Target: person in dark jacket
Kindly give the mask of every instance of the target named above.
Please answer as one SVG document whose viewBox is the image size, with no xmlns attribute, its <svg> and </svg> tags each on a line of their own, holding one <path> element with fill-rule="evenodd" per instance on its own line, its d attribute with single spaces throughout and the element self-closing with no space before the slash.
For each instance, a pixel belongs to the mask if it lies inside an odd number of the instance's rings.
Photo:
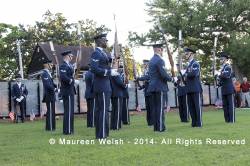
<svg viewBox="0 0 250 166">
<path fill-rule="evenodd" d="M 93 91 L 93 87 L 94 75 L 89 69 L 85 74 L 85 82 L 86 86 L 85 93 L 85 98 L 87 102 L 87 127 L 95 127 L 95 100 Z"/>
<path fill-rule="evenodd" d="M 165 69 L 165 63 L 163 59 L 162 60 L 163 46 L 162 44 L 155 44 L 154 46 L 153 44 L 154 53 L 153 57 L 150 59 L 149 66 L 149 77 L 150 79 L 147 92 L 152 94 L 151 104 L 152 108 L 152 112 L 154 113 L 154 131 L 157 131 L 162 132 L 166 130 L 165 123 L 164 107 L 165 99 L 165 95 L 168 90 L 167 82 L 170 81 L 174 81 L 174 79 L 173 78 L 169 76 Z"/>
<path fill-rule="evenodd" d="M 185 85 L 181 85 L 181 77 L 178 77 L 177 83 L 176 81 L 174 84 L 177 89 L 177 92 L 179 108 L 179 114 L 181 122 L 189 122 L 189 113 L 187 99 L 186 89 Z"/>
<path fill-rule="evenodd" d="M 63 129 L 63 134 L 68 135 L 73 134 L 74 132 L 74 96 L 76 92 L 75 89 L 75 83 L 79 85 L 79 81 L 74 79 L 73 75 L 74 73 L 74 68 L 72 64 L 70 63 L 73 57 L 74 56 L 70 50 L 67 51 L 65 51 L 61 54 L 63 57 L 63 62 L 60 66 L 59 70 L 60 70 L 61 89 L 61 93 L 63 101 L 64 110 Z"/>
<path fill-rule="evenodd" d="M 125 125 L 129 125 L 130 123 L 130 117 L 128 105 L 129 99 L 128 85 L 126 88 L 123 88 L 123 97 L 122 101 L 123 99 L 122 105 L 123 103 L 122 110 L 122 123 Z M 121 70 L 121 76 L 124 83 L 125 81 L 125 74 L 123 70 Z"/>
<path fill-rule="evenodd" d="M 110 128 L 113 130 L 119 130 L 121 127 L 122 117 L 123 95 L 123 89 L 126 89 L 126 85 L 123 81 L 121 76 L 119 75 L 117 76 L 113 76 L 110 78 L 111 80 L 112 95 L 111 98 L 112 107 L 111 118 L 111 123 Z"/>
<path fill-rule="evenodd" d="M 95 49 L 91 56 L 91 60 L 90 64 L 91 72 L 94 74 L 93 89 L 95 97 L 95 113 L 96 121 L 95 125 L 96 133 L 96 139 L 100 139 L 107 138 L 109 135 L 109 113 L 108 115 L 109 110 L 111 94 L 112 90 L 111 89 L 110 76 L 115 76 L 119 75 L 119 74 L 116 69 L 112 69 L 109 65 L 110 62 L 112 62 L 112 58 L 107 55 L 104 50 L 105 49 L 107 48 L 107 42 L 106 35 L 108 34 L 101 34 L 94 37 L 95 42 L 97 47 Z"/>
<path fill-rule="evenodd" d="M 49 131 L 53 131 L 56 129 L 55 112 L 55 93 L 57 90 L 56 85 L 53 81 L 50 70 L 52 66 L 52 61 L 48 60 L 44 60 L 43 65 L 44 67 L 43 72 L 41 76 L 43 84 L 43 89 L 44 94 L 43 99 L 42 101 L 46 103 L 47 110 L 46 115 L 46 121 L 45 130 Z"/>
<path fill-rule="evenodd" d="M 26 100 L 27 94 L 28 96 L 28 91 L 25 85 L 26 84 L 21 83 L 22 79 L 22 78 L 20 74 L 17 74 L 16 77 L 16 82 L 12 87 L 12 98 L 14 102 L 15 121 L 17 124 L 18 122 L 18 116 L 17 107 L 18 105 L 20 109 L 21 119 L 22 123 L 24 123 L 25 115 L 26 109 L 25 111 Z"/>
<path fill-rule="evenodd" d="M 187 68 L 183 74 L 184 76 L 185 74 L 186 90 L 188 102 L 188 109 L 189 109 L 192 120 L 192 127 L 202 127 L 202 103 L 201 96 L 202 90 L 200 78 L 200 65 L 194 58 L 195 51 L 189 48 L 185 48 L 184 50 L 185 52 L 185 56 L 188 61 L 188 65 Z"/>
<path fill-rule="evenodd" d="M 150 81 L 148 70 L 148 66 L 149 60 L 143 60 L 144 66 L 144 74 L 140 77 L 137 78 L 138 81 L 143 81 L 143 84 L 140 88 L 140 89 L 144 89 L 145 102 L 146 108 L 147 113 L 146 118 L 148 126 L 150 126 L 154 124 L 153 119 L 154 118 L 150 103 L 151 97 L 151 93 L 148 92 L 149 81 Z"/>
<path fill-rule="evenodd" d="M 224 52 L 223 52 L 221 53 L 220 54 L 220 61 L 222 65 L 220 73 L 218 74 L 219 82 L 219 86 L 221 86 L 221 90 L 223 105 L 224 114 L 225 122 L 228 123 L 235 123 L 235 115 L 234 96 L 234 92 L 235 92 L 232 80 L 232 70 L 231 66 L 227 63 L 227 61 L 229 58 L 228 54 Z"/>
</svg>

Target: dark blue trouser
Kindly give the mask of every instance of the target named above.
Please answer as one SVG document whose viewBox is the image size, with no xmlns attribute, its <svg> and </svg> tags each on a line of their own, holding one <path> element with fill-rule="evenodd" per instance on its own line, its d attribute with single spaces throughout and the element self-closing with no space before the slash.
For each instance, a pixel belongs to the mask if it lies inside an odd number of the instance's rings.
<svg viewBox="0 0 250 166">
<path fill-rule="evenodd" d="M 223 106 L 224 114 L 225 122 L 234 123 L 235 121 L 235 111 L 234 100 L 234 96 L 233 94 L 229 94 L 227 95 L 222 95 Z"/>
<path fill-rule="evenodd" d="M 202 127 L 202 109 L 201 94 L 199 93 L 189 93 L 187 94 L 188 102 L 188 109 L 190 112 L 190 113 L 192 120 L 192 127 Z"/>
<path fill-rule="evenodd" d="M 62 96 L 63 100 L 64 110 L 63 129 L 63 134 L 67 135 L 69 134 L 73 134 L 74 132 L 74 94 L 70 94 L 72 95 L 64 95 Z"/>
<path fill-rule="evenodd" d="M 87 99 L 87 127 L 94 127 L 95 125 L 95 121 L 94 116 L 95 118 L 95 100 L 94 98 L 91 98 Z"/>
<path fill-rule="evenodd" d="M 112 106 L 111 119 L 111 123 L 110 128 L 113 130 L 117 130 L 121 128 L 121 123 L 122 113 L 122 109 L 123 103 L 122 105 L 123 100 L 122 102 L 122 97 L 112 97 L 111 100 Z"/>
<path fill-rule="evenodd" d="M 46 104 L 47 108 L 46 117 L 46 123 L 45 130 L 52 131 L 56 129 L 55 113 L 55 101 L 47 101 Z"/>
<path fill-rule="evenodd" d="M 179 114 L 181 122 L 188 122 L 189 120 L 189 111 L 187 106 L 188 102 L 187 99 L 187 95 L 182 95 L 184 96 L 178 96 L 179 110 Z"/>
<path fill-rule="evenodd" d="M 145 96 L 145 101 L 146 109 L 147 113 L 146 118 L 148 126 L 150 126 L 154 124 L 153 117 L 154 119 L 152 110 L 151 106 L 152 107 L 150 103 L 151 98 L 150 94 L 149 96 Z"/>
<path fill-rule="evenodd" d="M 95 94 L 95 116 L 96 124 L 95 122 L 96 135 L 96 139 L 100 139 L 105 138 L 109 136 L 109 111 L 110 101 L 111 93 L 107 92 L 101 92 Z"/>
<path fill-rule="evenodd" d="M 128 106 L 128 102 L 129 98 L 127 98 L 123 97 L 123 101 L 122 112 L 122 120 L 123 124 L 127 125 L 130 124 L 130 119 Z"/>
<path fill-rule="evenodd" d="M 152 110 L 154 119 L 154 131 L 161 131 L 159 132 L 165 131 L 165 119 L 164 110 L 165 96 L 164 92 L 152 92 L 151 98 L 150 102 L 151 101 Z"/>
<path fill-rule="evenodd" d="M 25 117 L 25 102 L 27 102 L 23 99 L 19 104 L 19 102 L 15 102 L 14 100 L 14 107 L 15 111 L 14 109 L 15 115 L 15 120 L 17 124 L 18 122 L 18 118 L 17 105 L 19 105 L 20 109 L 21 120 L 23 124 Z"/>
</svg>

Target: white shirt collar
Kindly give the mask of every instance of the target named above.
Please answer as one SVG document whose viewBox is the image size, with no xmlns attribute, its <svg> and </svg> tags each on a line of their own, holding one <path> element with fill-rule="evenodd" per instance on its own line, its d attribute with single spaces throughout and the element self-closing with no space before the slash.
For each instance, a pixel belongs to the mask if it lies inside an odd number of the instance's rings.
<svg viewBox="0 0 250 166">
<path fill-rule="evenodd" d="M 51 76 L 49 77 L 53 77 L 51 75 L 51 73 L 48 69 L 43 69 Z"/>
<path fill-rule="evenodd" d="M 193 60 L 193 58 L 189 60 L 189 65 Z"/>
<path fill-rule="evenodd" d="M 67 61 L 65 59 L 64 62 L 65 62 L 69 65 L 71 64 Z"/>
<path fill-rule="evenodd" d="M 17 84 L 19 87 L 20 89 L 21 83 L 22 82 L 17 82 Z"/>
<path fill-rule="evenodd" d="M 101 49 L 99 50 L 103 51 L 103 48 L 99 47 L 96 48 Z"/>
</svg>

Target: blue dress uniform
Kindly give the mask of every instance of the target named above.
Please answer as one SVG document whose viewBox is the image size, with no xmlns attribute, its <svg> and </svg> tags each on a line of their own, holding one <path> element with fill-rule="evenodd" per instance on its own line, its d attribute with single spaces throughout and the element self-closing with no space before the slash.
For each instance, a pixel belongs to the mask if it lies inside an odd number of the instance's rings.
<svg viewBox="0 0 250 166">
<path fill-rule="evenodd" d="M 153 117 L 154 119 L 153 114 L 150 102 L 151 98 L 151 93 L 148 92 L 148 88 L 150 79 L 148 71 L 144 73 L 144 75 L 138 78 L 139 81 L 144 81 L 144 83 L 142 87 L 140 88 L 143 89 L 144 89 L 145 102 L 146 108 L 147 113 L 146 118 L 148 126 L 150 126 L 154 124 L 153 119 Z"/>
<path fill-rule="evenodd" d="M 186 88 L 184 84 L 183 86 L 179 83 L 181 83 L 181 81 L 179 78 L 178 81 L 175 83 L 174 84 L 177 89 L 178 102 L 179 106 L 179 114 L 181 122 L 188 122 L 189 120 L 189 114 L 188 105 L 187 107 L 188 103 L 187 99 Z"/>
<path fill-rule="evenodd" d="M 47 110 L 46 117 L 46 123 L 45 130 L 52 131 L 53 131 L 56 129 L 55 112 L 55 98 L 56 86 L 53 81 L 52 77 L 49 71 L 50 70 L 44 69 L 42 74 L 41 76 L 43 84 L 44 92 L 43 100 L 42 101 L 46 103 Z"/>
<path fill-rule="evenodd" d="M 221 90 L 222 96 L 223 106 L 225 122 L 230 123 L 234 123 L 235 121 L 235 115 L 234 96 L 234 87 L 232 81 L 232 69 L 230 65 L 228 64 L 224 64 L 222 67 L 219 77 L 219 86 L 221 86 Z M 226 57 L 228 60 L 228 57 L 226 53 L 222 52 L 221 55 L 221 57 Z"/>
<path fill-rule="evenodd" d="M 149 63 L 149 75 L 150 79 L 148 89 L 147 93 L 148 92 L 152 94 L 151 102 L 152 110 L 152 111 L 154 115 L 154 131 L 159 131 L 161 132 L 165 130 L 165 125 L 164 108 L 165 98 L 165 94 L 168 90 L 167 81 L 172 81 L 172 79 L 167 73 L 164 68 L 165 67 L 165 63 L 162 58 L 158 55 L 154 54 Z"/>
<path fill-rule="evenodd" d="M 96 129 L 96 139 L 100 139 L 105 138 L 109 136 L 109 113 L 108 115 L 110 105 L 111 91 L 112 93 L 110 79 L 111 73 L 111 69 L 109 65 L 110 61 L 111 63 L 111 58 L 107 56 L 107 55 L 101 48 L 97 47 L 91 56 L 91 65 L 90 63 L 91 72 L 94 74 L 93 89 L 95 97 L 95 119 L 96 121 L 95 125 Z"/>
<path fill-rule="evenodd" d="M 87 102 L 87 127 L 94 127 L 95 125 L 95 100 L 93 91 L 93 87 L 94 75 L 91 71 L 87 71 L 85 74 L 85 81 L 86 85 L 85 94 L 85 98 Z"/>
<path fill-rule="evenodd" d="M 129 113 L 128 104 L 129 98 L 128 87 L 124 88 L 123 89 L 123 95 L 122 110 L 122 121 L 124 125 L 129 125 L 130 123 L 130 117 Z M 121 74 L 123 82 L 125 82 L 125 77 L 124 72 Z"/>
<path fill-rule="evenodd" d="M 123 81 L 121 76 L 119 75 L 117 76 L 111 76 L 111 83 L 112 93 L 111 100 L 112 106 L 111 119 L 111 123 L 110 128 L 113 130 L 117 130 L 121 128 L 122 115 L 123 97 L 123 89 L 127 88 L 126 87 L 126 85 Z"/>
<path fill-rule="evenodd" d="M 61 89 L 61 93 L 63 101 L 64 110 L 63 129 L 63 134 L 67 135 L 75 133 L 74 132 L 74 99 L 75 91 L 73 74 L 74 72 L 73 66 L 71 64 L 64 61 L 61 65 L 59 69 L 60 71 Z M 71 54 L 71 51 L 66 51 L 62 53 L 62 56 L 67 56 L 65 55 Z"/>
<path fill-rule="evenodd" d="M 26 98 L 28 94 L 28 91 L 25 85 L 20 82 L 15 83 L 12 87 L 12 96 L 14 103 L 15 120 L 16 123 L 18 123 L 18 114 L 16 108 L 18 104 L 20 108 L 21 118 L 22 123 L 24 123 L 25 114 L 25 110 Z M 17 79 L 19 78 L 20 80 L 21 76 L 19 73 L 16 77 Z M 21 98 L 21 97 L 24 98 L 20 101 L 16 101 Z"/>
<path fill-rule="evenodd" d="M 189 64 L 186 70 L 185 76 L 186 78 L 186 88 L 188 103 L 188 109 L 190 112 L 190 113 L 192 120 L 192 127 L 202 127 L 202 103 L 201 98 L 202 88 L 200 78 L 200 66 L 198 62 L 193 59 Z M 191 52 L 194 52 L 192 49 Z"/>
</svg>

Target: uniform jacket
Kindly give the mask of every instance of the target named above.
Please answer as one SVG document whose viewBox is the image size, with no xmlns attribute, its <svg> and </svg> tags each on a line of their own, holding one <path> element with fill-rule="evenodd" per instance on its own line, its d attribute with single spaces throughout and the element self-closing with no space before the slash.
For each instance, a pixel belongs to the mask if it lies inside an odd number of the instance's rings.
<svg viewBox="0 0 250 166">
<path fill-rule="evenodd" d="M 22 96 L 25 98 L 21 101 L 25 101 L 26 98 L 28 94 L 28 91 L 25 85 L 23 84 L 21 84 L 20 89 L 17 83 L 15 83 L 12 87 L 12 97 L 14 101 L 14 104 L 18 104 L 17 103 L 16 99 L 21 97 Z"/>
<path fill-rule="evenodd" d="M 60 71 L 61 87 L 61 93 L 64 97 L 65 94 L 65 96 L 75 94 L 74 80 L 73 76 L 74 70 L 72 65 L 70 64 L 65 63 L 67 62 L 63 62 L 63 63 L 60 67 Z M 70 82 L 70 79 L 72 79 L 72 82 Z"/>
<path fill-rule="evenodd" d="M 202 88 L 200 78 L 200 66 L 198 62 L 193 59 L 189 64 L 186 71 L 185 75 L 186 79 L 186 92 L 189 93 L 195 93 L 199 92 L 200 93 L 202 92 Z"/>
<path fill-rule="evenodd" d="M 93 52 L 91 56 L 91 60 L 90 65 L 91 71 L 94 75 L 94 79 L 93 88 L 94 93 L 109 92 L 111 92 L 111 85 L 110 80 L 111 72 L 109 64 L 110 61 L 111 63 L 111 58 L 107 56 L 107 54 L 103 51 L 98 48 L 96 48 L 94 52 Z"/>
<path fill-rule="evenodd" d="M 147 71 L 144 75 L 138 78 L 139 81 L 144 81 L 144 83 L 142 87 L 140 88 L 143 89 L 144 89 L 144 95 L 146 96 L 150 96 L 150 93 L 148 91 L 149 81 L 150 79 L 149 74 Z"/>
<path fill-rule="evenodd" d="M 111 79 L 112 95 L 112 97 L 123 97 L 123 90 L 126 89 L 126 85 L 123 81 L 121 76 L 119 75 L 117 76 L 112 76 L 110 77 Z"/>
<path fill-rule="evenodd" d="M 43 102 L 55 101 L 55 96 L 56 84 L 54 84 L 53 80 L 47 70 L 43 70 L 43 72 L 41 76 L 43 84 L 44 91 L 43 92 Z"/>
<path fill-rule="evenodd" d="M 222 67 L 221 72 L 219 76 L 219 86 L 221 86 L 221 91 L 222 95 L 233 94 L 234 92 L 234 88 L 232 80 L 232 70 L 230 65 L 228 64 L 226 64 Z"/>
<path fill-rule="evenodd" d="M 85 93 L 85 98 L 88 99 L 94 98 L 93 87 L 94 75 L 91 71 L 87 71 L 85 74 L 85 82 L 86 86 Z"/>
<path fill-rule="evenodd" d="M 168 88 L 167 81 L 171 81 L 172 79 L 167 73 L 165 69 L 164 70 L 165 64 L 165 63 L 161 57 L 159 55 L 155 54 L 151 59 L 149 63 L 149 74 L 150 82 L 149 80 L 148 91 L 146 92 L 155 92 L 168 91 Z"/>
</svg>

